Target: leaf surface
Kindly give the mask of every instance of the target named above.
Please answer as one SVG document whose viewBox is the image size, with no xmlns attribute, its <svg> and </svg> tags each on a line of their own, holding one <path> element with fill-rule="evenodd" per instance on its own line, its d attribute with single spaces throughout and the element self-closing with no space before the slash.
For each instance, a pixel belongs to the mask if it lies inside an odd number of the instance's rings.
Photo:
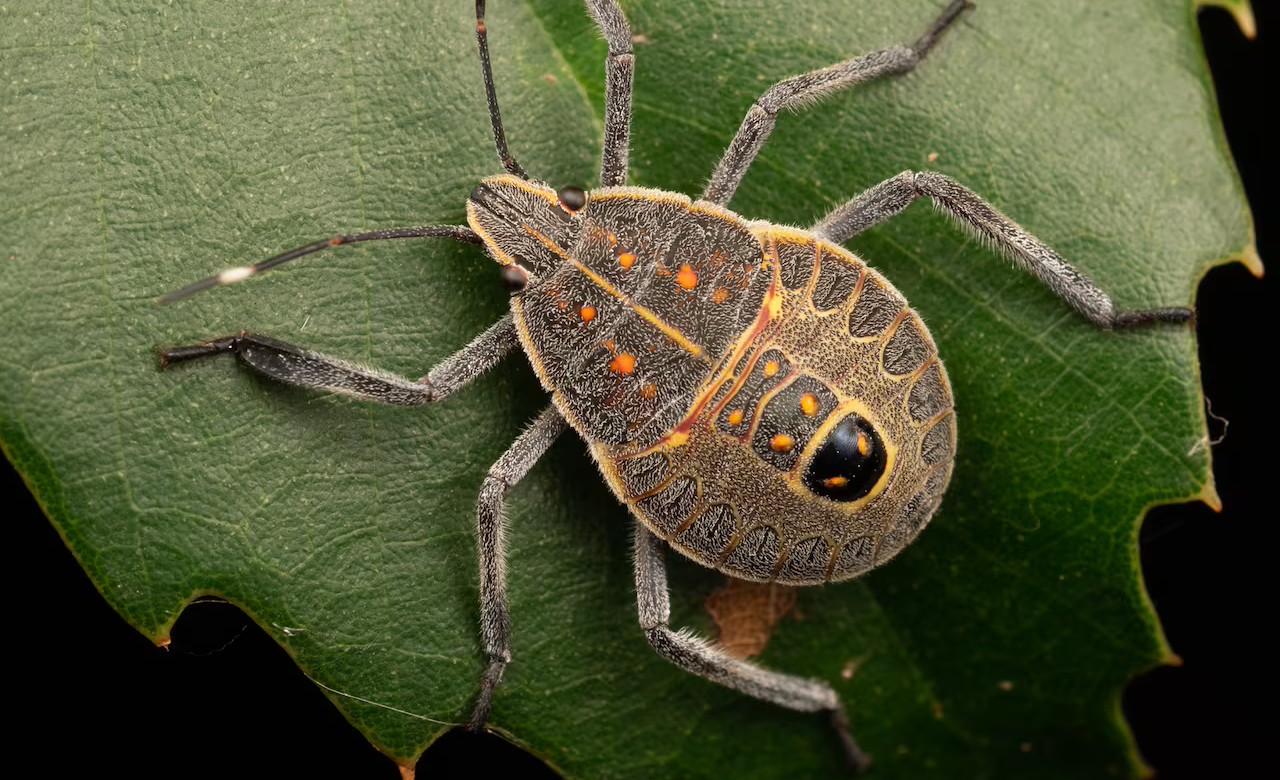
<svg viewBox="0 0 1280 780">
<path fill-rule="evenodd" d="M 415 377 L 495 321 L 507 306 L 492 263 L 477 248 L 438 241 L 372 243 L 330 251 L 268 276 L 159 309 L 154 297 L 198 277 L 340 231 L 465 221 L 464 201 L 477 180 L 500 169 L 493 153 L 468 3 L 11 4 L 4 8 L 0 204 L 7 272 L 0 281 L 0 440 L 96 584 L 131 625 L 160 639 L 192 596 L 214 592 L 248 609 L 381 750 L 406 763 L 452 723 L 465 721 L 481 670 L 472 511 L 483 473 L 547 400 L 523 358 L 515 357 L 440 406 L 395 410 L 277 386 L 220 359 L 159 373 L 153 349 L 247 329 Z M 768 666 L 833 681 L 880 776 L 1135 776 L 1142 768 L 1118 712 L 1118 692 L 1133 673 L 1169 657 L 1139 580 L 1135 527 L 1151 503 L 1213 495 L 1192 332 L 1183 326 L 1099 333 L 1044 288 L 923 205 L 849 243 L 905 292 L 932 329 L 954 385 L 961 443 L 952 488 L 927 533 L 895 562 L 858 581 L 805 590 L 762 657 Z M 862 189 L 906 169 L 943 171 L 972 187 L 1095 278 L 1123 306 L 1186 305 L 1208 265 L 1248 246 L 1250 218 L 1223 143 L 1189 5 L 1104 2 L 986 3 L 963 18 L 914 74 L 852 89 L 782 118 L 731 205 L 747 217 L 805 226 Z M 781 711 L 681 673 L 655 656 L 636 624 L 627 513 L 607 491 L 577 438 L 566 436 L 511 495 L 509 560 L 516 657 L 497 696 L 493 724 L 572 777 L 831 776 L 840 750 L 822 718 Z M 934 3 L 809 0 L 789 4 L 625 3 L 637 40 L 632 182 L 697 194 L 754 98 L 776 79 L 918 36 L 939 10 Z M 486 18 L 509 141 L 523 166 L 554 185 L 596 180 L 602 122 L 604 44 L 577 3 L 492 1 Z M 721 577 L 671 556 L 675 623 L 710 630 L 702 601 Z"/>
</svg>

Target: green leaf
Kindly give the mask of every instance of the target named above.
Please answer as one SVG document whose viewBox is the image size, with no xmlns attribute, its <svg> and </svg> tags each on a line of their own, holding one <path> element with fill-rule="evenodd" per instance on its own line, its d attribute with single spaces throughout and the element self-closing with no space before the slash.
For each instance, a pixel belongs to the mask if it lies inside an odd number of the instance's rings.
<svg viewBox="0 0 1280 780">
<path fill-rule="evenodd" d="M 0 440 L 95 583 L 130 624 L 159 641 L 191 597 L 214 592 L 242 606 L 276 637 L 374 745 L 404 764 L 468 711 L 481 673 L 472 508 L 483 473 L 547 399 L 520 357 L 434 408 L 391 409 L 280 387 L 219 359 L 159 373 L 154 348 L 249 329 L 415 377 L 496 320 L 506 307 L 493 265 L 478 248 L 437 241 L 372 243 L 330 251 L 265 277 L 160 309 L 154 297 L 188 281 L 334 232 L 465 220 L 463 202 L 477 179 L 497 171 L 467 2 L 361 3 L 11 4 L 0 8 L 3 274 L 0 299 Z M 880 776 L 1090 777 L 1142 771 L 1118 709 L 1119 690 L 1134 673 L 1170 657 L 1140 583 L 1134 536 L 1143 511 L 1155 502 L 1214 497 L 1191 328 L 1171 326 L 1111 334 L 1092 329 L 1043 287 L 921 205 L 850 243 L 905 292 L 931 326 L 955 386 L 960 456 L 947 500 L 922 539 L 891 564 L 858 581 L 805 590 L 761 659 L 769 666 L 833 681 Z M 780 122 L 731 205 L 748 217 L 805 226 L 861 189 L 906 169 L 940 170 L 971 186 L 1094 277 L 1122 306 L 1185 305 L 1209 265 L 1250 248 L 1250 219 L 1221 136 L 1190 4 L 987 1 L 964 17 L 915 73 L 841 93 Z M 655 656 L 636 624 L 627 512 L 608 494 L 578 439 L 568 435 L 511 495 L 509 557 L 516 658 L 497 696 L 492 724 L 573 777 L 832 776 L 840 750 L 824 719 L 764 705 L 680 672 Z M 637 39 L 632 182 L 697 194 L 755 96 L 782 77 L 918 36 L 940 8 L 932 2 L 806 0 L 785 6 L 625 2 Z M 598 174 L 605 46 L 576 2 L 492 0 L 487 21 L 511 149 L 528 170 L 554 184 L 591 182 Z M 672 555 L 675 622 L 711 631 L 702 601 L 721 577 Z"/>
</svg>

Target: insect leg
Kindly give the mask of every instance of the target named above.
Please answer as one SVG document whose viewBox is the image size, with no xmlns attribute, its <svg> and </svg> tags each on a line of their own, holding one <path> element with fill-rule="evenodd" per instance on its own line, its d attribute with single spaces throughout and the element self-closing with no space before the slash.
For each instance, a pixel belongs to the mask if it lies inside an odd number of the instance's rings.
<svg viewBox="0 0 1280 780">
<path fill-rule="evenodd" d="M 504 514 L 505 495 L 508 489 L 518 483 L 568 426 L 564 418 L 552 404 L 546 408 L 489 470 L 481 488 L 477 505 L 477 520 L 480 569 L 481 629 L 482 642 L 489 661 L 476 702 L 470 725 L 473 730 L 482 730 L 489 714 L 494 688 L 499 684 L 506 666 L 511 661 L 510 644 L 511 626 L 506 588 Z"/>
<path fill-rule="evenodd" d="M 634 64 L 631 33 L 627 20 L 615 0 L 587 0 L 588 10 L 599 26 L 608 44 L 609 53 L 606 62 L 605 122 L 604 146 L 601 173 L 601 186 L 620 186 L 626 183 L 628 162 Z"/>
<path fill-rule="evenodd" d="M 943 174 L 906 171 L 863 192 L 836 209 L 812 228 L 813 234 L 839 244 L 871 226 L 899 213 L 917 198 L 927 196 L 963 225 L 972 229 L 1042 281 L 1087 319 L 1100 327 L 1108 329 L 1161 321 L 1180 322 L 1191 318 L 1194 312 L 1188 307 L 1158 307 L 1147 309 L 1117 309 L 1108 294 L 1086 275 L 1061 257 L 1052 249 L 992 206 L 971 190 Z"/>
<path fill-rule="evenodd" d="M 724 205 L 730 201 L 737 187 L 773 128 L 778 114 L 783 109 L 797 107 L 833 91 L 884 76 L 902 73 L 913 69 L 936 42 L 941 32 L 972 4 L 964 0 L 953 0 L 920 39 L 910 47 L 901 45 L 845 61 L 832 66 L 788 78 L 769 88 L 749 110 L 733 140 L 723 156 L 702 195 L 702 200 Z"/>
<path fill-rule="evenodd" d="M 642 524 L 636 524 L 635 573 L 640 624 L 650 643 L 659 654 L 684 670 L 776 705 L 803 712 L 828 712 L 844 746 L 851 767 L 858 771 L 870 764 L 870 758 L 860 750 L 851 733 L 843 704 L 834 689 L 825 682 L 777 672 L 731 657 L 723 649 L 686 631 L 674 631 L 668 626 L 670 605 L 663 555 L 665 544 Z"/>
<path fill-rule="evenodd" d="M 432 368 L 426 376 L 414 381 L 309 350 L 262 335 L 247 332 L 215 339 L 195 345 L 161 350 L 161 366 L 226 352 L 235 353 L 247 365 L 258 373 L 295 386 L 346 393 L 377 402 L 405 406 L 438 401 L 464 386 L 494 365 L 519 344 L 512 315 L 508 314 L 459 351 Z"/>
</svg>

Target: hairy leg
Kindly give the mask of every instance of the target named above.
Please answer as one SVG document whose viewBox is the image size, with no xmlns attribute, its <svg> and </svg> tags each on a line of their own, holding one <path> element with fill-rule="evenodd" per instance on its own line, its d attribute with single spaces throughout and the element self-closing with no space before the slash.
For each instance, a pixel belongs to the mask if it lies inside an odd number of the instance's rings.
<svg viewBox="0 0 1280 780">
<path fill-rule="evenodd" d="M 504 515 L 506 491 L 519 482 L 568 426 L 566 421 L 554 406 L 548 406 L 490 469 L 481 488 L 477 505 L 477 521 L 480 568 L 481 628 L 482 642 L 489 661 L 476 702 L 470 725 L 473 730 L 481 730 L 487 720 L 492 703 L 493 690 L 500 682 L 504 671 L 511 658 L 510 647 L 511 623 L 506 589 Z"/>
<path fill-rule="evenodd" d="M 415 381 L 309 350 L 263 335 L 248 332 L 214 339 L 196 345 L 163 349 L 160 353 L 162 366 L 227 352 L 235 353 L 244 364 L 260 374 L 299 387 L 340 392 L 383 403 L 406 406 L 438 401 L 461 388 L 493 366 L 519 344 L 512 315 L 508 314 L 466 346 L 431 369 L 428 374 Z"/>
<path fill-rule="evenodd" d="M 665 544 L 642 524 L 636 524 L 635 571 L 640 624 L 653 648 L 670 662 L 687 671 L 765 701 L 802 712 L 827 712 L 841 740 L 851 767 L 858 771 L 869 765 L 870 759 L 860 749 L 852 736 L 844 706 L 834 689 L 826 682 L 773 671 L 732 657 L 716 645 L 684 631 L 674 631 L 669 627 L 670 605 L 663 555 Z"/>
<path fill-rule="evenodd" d="M 701 196 L 702 200 L 722 205 L 730 201 L 740 182 L 774 127 L 778 113 L 787 108 L 793 108 L 837 90 L 884 76 L 904 73 L 915 67 L 936 42 L 941 32 L 955 20 L 963 10 L 972 6 L 965 0 L 953 0 L 922 37 L 910 47 L 900 45 L 786 79 L 769 88 L 749 110 L 738 131 L 719 163 L 709 183 Z"/>
<path fill-rule="evenodd" d="M 906 171 L 867 190 L 836 209 L 812 228 L 811 232 L 834 243 L 841 243 L 871 226 L 898 214 L 918 198 L 927 196 L 963 225 L 972 229 L 1042 281 L 1087 319 L 1102 328 L 1109 329 L 1160 321 L 1177 322 L 1189 320 L 1194 313 L 1187 307 L 1158 307 L 1146 309 L 1118 309 L 1104 290 L 1048 246 L 992 206 L 971 190 L 941 173 Z"/>
</svg>

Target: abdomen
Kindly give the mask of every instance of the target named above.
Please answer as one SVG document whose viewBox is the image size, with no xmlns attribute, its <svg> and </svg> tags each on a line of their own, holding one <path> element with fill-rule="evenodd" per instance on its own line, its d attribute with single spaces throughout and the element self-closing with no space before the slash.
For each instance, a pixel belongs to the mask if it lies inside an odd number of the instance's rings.
<svg viewBox="0 0 1280 780">
<path fill-rule="evenodd" d="M 893 286 L 849 252 L 797 231 L 764 225 L 755 227 L 770 285 L 752 324 L 742 330 L 723 364 L 701 384 L 684 416 L 661 441 L 643 448 L 595 443 L 592 448 L 616 494 L 657 534 L 694 559 L 742 579 L 807 584 L 853 577 L 885 562 L 915 538 L 935 511 L 947 486 L 954 460 L 955 422 L 950 385 L 927 328 Z"/>
<path fill-rule="evenodd" d="M 695 560 L 742 579 L 807 584 L 856 576 L 888 560 L 919 533 L 939 504 L 953 468 L 955 436 L 951 389 L 929 332 L 893 286 L 848 251 L 792 229 L 744 221 L 730 211 L 657 190 L 614 188 L 590 193 L 583 229 L 557 272 L 513 304 L 523 344 L 558 407 L 589 444 L 611 488 L 652 531 Z"/>
</svg>

